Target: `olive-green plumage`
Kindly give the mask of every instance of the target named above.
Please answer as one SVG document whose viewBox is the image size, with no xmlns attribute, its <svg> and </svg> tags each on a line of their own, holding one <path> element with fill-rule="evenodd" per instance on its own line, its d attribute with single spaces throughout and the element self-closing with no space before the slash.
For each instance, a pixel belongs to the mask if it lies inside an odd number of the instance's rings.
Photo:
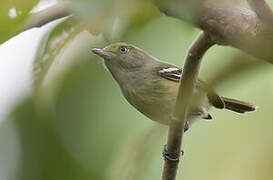
<svg viewBox="0 0 273 180">
<path fill-rule="evenodd" d="M 179 80 L 181 76 L 182 70 L 174 65 L 163 62 L 151 56 L 142 50 L 132 45 L 125 43 L 114 43 L 102 49 L 94 48 L 92 51 L 104 59 L 105 65 L 119 85 L 123 94 L 127 101 L 139 111 L 152 120 L 167 125 L 176 102 L 176 98 L 178 93 L 179 84 Z M 193 98 L 189 110 L 186 127 L 188 129 L 194 121 L 201 119 L 212 119 L 208 112 L 211 106 L 221 109 L 225 108 L 236 112 L 243 113 L 248 111 L 252 111 L 256 109 L 255 105 L 245 102 L 218 96 L 214 90 L 201 80 L 198 81 L 193 94 Z"/>
</svg>

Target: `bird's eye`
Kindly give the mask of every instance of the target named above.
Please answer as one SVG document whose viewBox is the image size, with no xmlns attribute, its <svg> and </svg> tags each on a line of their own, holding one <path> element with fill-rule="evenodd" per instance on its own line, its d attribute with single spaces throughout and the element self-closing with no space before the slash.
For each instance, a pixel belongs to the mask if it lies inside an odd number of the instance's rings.
<svg viewBox="0 0 273 180">
<path fill-rule="evenodd" d="M 128 51 L 128 48 L 124 47 L 120 47 L 120 52 L 124 54 Z"/>
</svg>

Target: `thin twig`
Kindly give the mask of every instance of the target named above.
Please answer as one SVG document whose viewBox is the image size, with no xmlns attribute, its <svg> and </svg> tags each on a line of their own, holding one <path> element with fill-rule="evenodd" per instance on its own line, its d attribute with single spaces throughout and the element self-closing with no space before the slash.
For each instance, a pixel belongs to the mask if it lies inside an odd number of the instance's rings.
<svg viewBox="0 0 273 180">
<path fill-rule="evenodd" d="M 31 14 L 24 23 L 22 27 L 16 32 L 17 34 L 19 33 L 35 27 L 40 27 L 52 21 L 60 18 L 65 17 L 72 14 L 71 6 L 70 4 L 66 2 L 67 3 L 59 3 L 55 5 L 45 9 L 36 13 Z"/>
<path fill-rule="evenodd" d="M 168 140 L 167 145 L 166 152 L 171 158 L 175 159 L 179 159 L 181 154 L 182 139 L 184 130 L 184 125 L 186 121 L 188 104 L 190 103 L 194 88 L 199 72 L 202 57 L 209 48 L 214 44 L 207 35 L 203 31 L 201 33 L 191 47 L 188 53 L 185 63 L 181 80 L 175 108 L 170 124 L 169 129 Z M 177 172 L 179 161 L 173 161 L 165 160 L 163 172 L 162 176 L 162 180 L 175 180 Z"/>
<path fill-rule="evenodd" d="M 265 1 L 267 0 L 247 0 L 250 6 L 260 19 L 266 24 L 271 26 L 272 28 L 273 24 L 273 12 L 271 8 L 267 2 Z"/>
</svg>

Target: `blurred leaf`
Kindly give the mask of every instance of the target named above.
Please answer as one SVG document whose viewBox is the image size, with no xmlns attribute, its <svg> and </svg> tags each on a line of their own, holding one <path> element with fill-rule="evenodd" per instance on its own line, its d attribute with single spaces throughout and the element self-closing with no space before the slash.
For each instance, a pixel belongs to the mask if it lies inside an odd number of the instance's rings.
<svg viewBox="0 0 273 180">
<path fill-rule="evenodd" d="M 16 179 L 17 169 L 18 165 L 20 161 L 21 147 L 20 142 L 18 138 L 17 130 L 14 125 L 14 121 L 13 122 L 12 120 L 1 123 L 0 130 L 0 160 L 1 158 L 0 165 L 0 179 L 3 180 L 7 180 Z"/>
<path fill-rule="evenodd" d="M 163 137 L 166 133 L 167 128 L 160 126 L 154 126 L 143 132 L 136 138 L 138 139 L 130 139 L 125 145 L 121 146 L 119 154 L 115 158 L 112 164 L 109 168 L 108 178 L 106 179 L 113 180 L 140 180 L 149 179 L 147 175 L 151 169 L 152 165 L 156 156 L 158 160 L 161 156 L 161 164 L 157 166 L 163 166 L 163 158 L 161 153 L 154 153 L 159 152 L 160 148 L 164 148 L 162 142 L 164 138 Z M 157 175 L 160 176 L 160 174 Z"/>
<path fill-rule="evenodd" d="M 43 101 L 37 101 L 36 96 L 18 106 L 12 116 L 16 121 L 16 127 L 22 149 L 22 161 L 18 169 L 20 170 L 20 180 L 23 179 L 65 179 L 69 180 L 78 179 L 104 179 L 106 175 L 108 167 L 117 154 L 117 148 L 125 137 L 134 129 L 138 127 L 138 121 L 129 121 L 125 118 L 119 118 L 129 110 L 121 106 L 128 107 L 129 104 L 121 103 L 120 95 L 114 96 L 112 87 L 113 83 L 109 76 L 105 72 L 101 65 L 95 62 L 87 61 L 71 68 L 66 74 L 64 79 L 61 83 L 59 92 L 54 102 L 50 108 L 41 108 Z M 117 102 L 115 107 L 109 102 Z M 102 89 L 112 91 L 108 93 Z M 122 114 L 120 109 L 125 109 Z M 129 128 L 129 125 L 135 124 Z"/>
<path fill-rule="evenodd" d="M 216 87 L 222 83 L 225 83 L 230 80 L 235 79 L 241 75 L 245 73 L 253 74 L 248 72 L 252 71 L 252 70 L 267 66 L 267 63 L 260 60 L 258 60 L 243 53 L 238 53 L 240 54 L 234 54 L 229 60 L 230 62 L 224 66 L 217 70 L 213 76 L 209 81 L 209 83 Z"/>
<path fill-rule="evenodd" d="M 18 0 L 14 1 L 10 0 L 1 0 L 0 5 L 0 22 L 1 26 L 0 31 L 0 43 L 2 43 L 8 39 L 15 33 L 17 29 L 21 24 L 28 16 L 29 13 L 32 9 L 39 1 L 40 0 L 23 0 L 25 1 Z"/>
<path fill-rule="evenodd" d="M 135 30 L 145 25 L 153 19 L 160 16 L 161 15 L 159 11 L 153 4 L 148 1 L 143 1 L 131 0 L 133 1 L 120 0 L 116 11 L 116 15 L 118 19 L 119 23 L 114 25 L 119 26 L 121 35 L 122 35 L 133 29 Z M 123 9 L 123 12 L 118 10 Z"/>
<path fill-rule="evenodd" d="M 16 129 L 21 147 L 20 157 L 20 161 L 17 166 L 17 172 L 14 178 L 16 180 L 49 180 L 57 180 L 64 179 L 68 180 L 81 179 L 85 180 L 92 179 L 96 179 L 100 180 L 102 178 L 95 172 L 90 170 L 88 171 L 79 165 L 74 159 L 70 157 L 63 145 L 56 135 L 54 126 L 52 124 L 53 117 L 51 113 L 52 112 L 42 113 L 35 108 L 35 104 L 33 102 L 33 98 L 30 98 L 17 107 L 12 116 L 14 120 L 14 124 Z M 48 116 L 41 116 L 45 114 Z"/>
<path fill-rule="evenodd" d="M 74 10 L 77 14 L 77 18 L 78 18 L 85 24 L 87 29 L 91 34 L 96 35 L 103 33 L 107 34 L 111 33 L 113 23 L 115 18 L 114 9 L 115 9 L 117 0 L 72 0 L 73 6 L 74 6 Z"/>
<path fill-rule="evenodd" d="M 131 1 L 123 0 L 90 0 L 92 1 L 84 0 L 73 1 L 75 6 L 75 10 L 82 20 L 86 25 L 87 30 L 92 34 L 97 35 L 101 33 L 108 39 L 111 41 L 121 38 L 129 29 L 133 29 L 144 25 L 152 19 L 159 16 L 160 14 L 159 10 L 151 3 L 147 1 L 129 0 Z"/>
<path fill-rule="evenodd" d="M 40 42 L 40 44 L 36 53 L 36 57 L 35 57 L 33 74 L 34 78 L 34 83 L 36 90 L 42 85 L 44 79 L 47 74 L 50 67 L 53 62 L 55 57 L 58 56 L 61 51 L 66 44 L 71 40 L 79 33 L 83 30 L 84 27 L 77 23 L 73 17 L 69 17 L 64 20 L 58 24 L 45 35 Z"/>
</svg>

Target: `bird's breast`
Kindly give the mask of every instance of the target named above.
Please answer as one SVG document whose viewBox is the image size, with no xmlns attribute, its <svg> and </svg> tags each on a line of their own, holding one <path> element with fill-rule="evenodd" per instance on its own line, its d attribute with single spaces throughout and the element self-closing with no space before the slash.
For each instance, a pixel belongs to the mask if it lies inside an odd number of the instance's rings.
<svg viewBox="0 0 273 180">
<path fill-rule="evenodd" d="M 156 78 L 152 80 L 154 81 L 148 82 L 142 81 L 142 83 L 133 82 L 137 84 L 131 84 L 129 83 L 125 86 L 121 87 L 124 96 L 130 104 L 143 114 L 152 120 L 155 121 L 159 122 L 163 124 L 168 124 L 169 118 L 169 116 L 172 112 L 175 103 L 177 92 L 176 87 L 166 87 L 160 83 L 160 80 L 156 80 Z"/>
</svg>

